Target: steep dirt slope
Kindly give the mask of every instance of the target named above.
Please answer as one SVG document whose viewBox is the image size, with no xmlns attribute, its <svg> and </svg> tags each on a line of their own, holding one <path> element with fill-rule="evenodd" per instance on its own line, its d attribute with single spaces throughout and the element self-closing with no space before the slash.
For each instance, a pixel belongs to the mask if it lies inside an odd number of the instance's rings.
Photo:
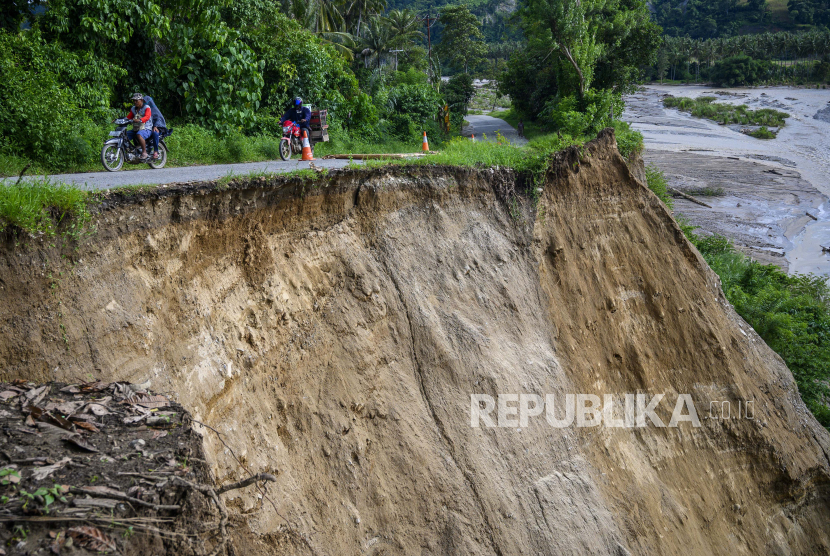
<svg viewBox="0 0 830 556">
<path fill-rule="evenodd" d="M 612 134 L 604 132 L 595 143 L 557 155 L 534 212 L 527 201 L 501 202 L 517 180 L 508 170 L 402 167 L 330 174 L 311 183 L 296 179 L 234 184 L 224 192 L 206 185 L 162 189 L 143 198 L 111 198 L 100 211 L 98 233 L 61 264 L 58 251 L 16 248 L 11 240 L 0 252 L 0 378 L 79 380 L 88 377 L 127 380 L 171 393 L 200 420 L 217 429 L 245 466 L 258 471 L 279 471 L 279 481 L 268 489 L 274 506 L 251 493 L 224 495 L 246 525 L 234 528 L 234 554 L 818 554 L 830 552 L 829 436 L 804 409 L 786 366 L 730 308 L 711 273 L 660 203 L 632 174 L 618 153 Z M 540 415 L 524 426 L 471 428 L 471 394 L 627 394 L 667 395 L 657 412 L 667 423 L 678 394 L 691 394 L 702 424 L 681 423 L 678 428 L 551 428 Z M 214 433 L 205 431 L 204 444 L 218 484 L 244 477 L 244 471 Z M 708 419 L 709 401 L 752 402 L 756 418 Z"/>
</svg>

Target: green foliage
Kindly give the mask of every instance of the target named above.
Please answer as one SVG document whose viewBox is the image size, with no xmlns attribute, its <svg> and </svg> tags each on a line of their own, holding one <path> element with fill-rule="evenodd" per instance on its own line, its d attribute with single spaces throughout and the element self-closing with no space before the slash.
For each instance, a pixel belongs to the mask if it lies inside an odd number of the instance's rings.
<svg viewBox="0 0 830 556">
<path fill-rule="evenodd" d="M 804 402 L 823 426 L 830 428 L 830 389 L 827 384 L 830 379 L 830 293 L 826 277 L 800 274 L 788 275 L 776 266 L 758 263 L 735 251 L 727 239 L 720 236 L 700 237 L 687 228 L 686 235 L 696 246 L 712 269 L 720 276 L 724 293 L 740 315 L 747 321 L 772 349 L 782 357 L 793 374 Z"/>
<path fill-rule="evenodd" d="M 827 1 L 821 0 L 788 0 L 787 7 L 791 18 L 798 23 L 812 25 L 819 25 L 830 26 L 830 5 Z"/>
<path fill-rule="evenodd" d="M 95 158 L 98 152 L 91 146 L 100 144 L 101 135 L 93 120 L 110 118 L 112 113 L 108 109 L 112 94 L 111 83 L 124 75 L 123 71 L 88 54 L 81 55 L 68 52 L 56 44 L 48 44 L 37 31 L 11 33 L 0 30 L 0 134 L 0 151 L 10 154 L 22 155 L 47 166 L 62 167 L 76 167 Z"/>
<path fill-rule="evenodd" d="M 198 116 L 203 124 L 222 132 L 229 126 L 251 126 L 259 104 L 262 85 L 261 65 L 238 31 L 229 27 L 222 19 L 220 9 L 226 2 L 209 0 L 168 0 L 163 3 L 150 0 L 55 0 L 43 17 L 42 26 L 53 36 L 78 49 L 108 56 L 120 66 L 132 68 L 133 86 L 145 91 L 163 91 L 158 100 L 172 106 L 181 106 L 184 112 Z"/>
<path fill-rule="evenodd" d="M 449 62 L 450 66 L 458 68 L 462 67 L 467 74 L 470 66 L 474 66 L 483 60 L 487 50 L 487 45 L 483 42 L 484 36 L 481 31 L 481 25 L 477 17 L 471 13 L 468 6 L 464 5 L 442 7 L 440 16 L 444 29 L 437 50 L 438 55 Z"/>
<path fill-rule="evenodd" d="M 774 127 L 781 127 L 785 125 L 785 120 L 789 117 L 787 113 L 767 108 L 755 110 L 751 110 L 745 105 L 736 105 L 717 103 L 713 102 L 714 97 L 700 97 L 696 99 L 685 97 L 666 97 L 663 101 L 664 106 L 691 113 L 693 117 L 706 118 L 719 122 L 725 125 L 732 124 L 767 126 Z"/>
<path fill-rule="evenodd" d="M 472 77 L 466 73 L 461 73 L 452 77 L 443 89 L 443 94 L 446 102 L 449 106 L 450 110 L 452 124 L 459 128 L 464 118 L 463 117 L 467 115 L 468 107 L 476 92 L 472 82 Z"/>
<path fill-rule="evenodd" d="M 73 236 L 79 235 L 91 218 L 86 205 L 88 193 L 84 191 L 62 183 L 56 184 L 45 178 L 41 180 L 23 181 L 18 184 L 8 184 L 0 186 L 0 231 L 13 227 L 34 235 L 54 236 L 58 232 Z"/>
<path fill-rule="evenodd" d="M 753 131 L 747 134 L 753 137 L 766 140 L 773 139 L 776 137 L 776 134 L 768 130 L 767 126 L 763 126 L 757 130 Z"/>
<path fill-rule="evenodd" d="M 390 124 L 390 133 L 396 137 L 404 140 L 408 139 L 417 142 L 425 129 L 432 136 L 438 135 L 439 129 L 436 122 L 437 113 L 443 104 L 443 98 L 429 84 L 401 84 L 390 89 L 388 95 L 388 120 Z"/>
<path fill-rule="evenodd" d="M 573 136 L 595 135 L 600 130 L 611 125 L 614 114 L 621 114 L 624 106 L 621 96 L 609 90 L 588 90 L 580 100 L 574 94 L 563 98 L 551 99 L 540 114 L 540 120 L 555 129 Z"/>
<path fill-rule="evenodd" d="M 746 2 L 735 0 L 653 0 L 652 5 L 657 21 L 669 36 L 690 36 L 694 38 L 704 38 L 735 35 L 741 27 L 751 24 L 757 25 L 765 23 L 766 5 L 765 0 L 750 0 Z"/>
<path fill-rule="evenodd" d="M 620 120 L 615 120 L 610 124 L 615 130 L 615 135 L 619 151 L 624 158 L 629 159 L 632 155 L 641 153 L 644 147 L 644 140 L 643 136 L 639 131 L 633 130 L 628 123 Z"/>
<path fill-rule="evenodd" d="M 646 174 L 647 184 L 650 190 L 671 210 L 673 209 L 673 200 L 668 192 L 668 184 L 663 172 L 653 165 L 646 166 Z"/>
<path fill-rule="evenodd" d="M 755 85 L 762 80 L 765 74 L 765 65 L 761 62 L 745 55 L 738 55 L 733 57 L 725 58 L 716 64 L 710 73 L 710 79 L 715 85 L 726 87 Z"/>
</svg>

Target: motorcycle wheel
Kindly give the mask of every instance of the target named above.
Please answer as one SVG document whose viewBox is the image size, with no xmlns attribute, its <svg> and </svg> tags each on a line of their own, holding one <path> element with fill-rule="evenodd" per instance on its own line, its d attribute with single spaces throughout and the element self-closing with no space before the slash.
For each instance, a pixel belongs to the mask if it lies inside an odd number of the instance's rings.
<svg viewBox="0 0 830 556">
<path fill-rule="evenodd" d="M 164 167 L 167 161 L 168 155 L 166 145 L 160 142 L 159 147 L 159 152 L 160 156 L 157 160 L 153 160 L 152 157 L 148 163 L 151 168 L 156 169 L 160 169 Z"/>
<path fill-rule="evenodd" d="M 106 170 L 112 172 L 116 172 L 122 168 L 124 161 L 123 151 L 115 145 L 110 144 L 108 145 L 104 145 L 101 152 L 101 161 Z"/>
<path fill-rule="evenodd" d="M 289 139 L 283 138 L 279 144 L 279 153 L 282 160 L 286 161 L 290 159 L 292 152 L 291 145 Z"/>
</svg>

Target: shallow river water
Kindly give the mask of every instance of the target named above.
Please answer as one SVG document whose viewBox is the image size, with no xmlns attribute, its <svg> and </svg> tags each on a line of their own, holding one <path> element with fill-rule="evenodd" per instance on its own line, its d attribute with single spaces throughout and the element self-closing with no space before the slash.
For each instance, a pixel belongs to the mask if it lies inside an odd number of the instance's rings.
<svg viewBox="0 0 830 556">
<path fill-rule="evenodd" d="M 787 175 L 806 180 L 818 192 L 790 195 L 793 199 L 785 201 L 756 198 L 744 187 L 739 197 L 729 198 L 730 188 L 726 186 L 727 199 L 712 198 L 725 219 L 741 218 L 741 207 L 765 205 L 766 217 L 755 215 L 757 221 L 774 220 L 779 224 L 763 231 L 773 250 L 778 249 L 785 260 L 781 265 L 793 272 L 812 272 L 830 275 L 830 255 L 822 252 L 821 244 L 830 246 L 830 112 L 830 91 L 781 87 L 724 90 L 707 86 L 647 86 L 645 90 L 627 97 L 624 118 L 644 135 L 647 161 L 661 168 L 661 160 L 676 160 L 680 153 L 687 153 L 684 164 L 694 165 L 698 157 L 727 157 L 749 162 L 767 172 L 773 183 L 776 176 Z M 719 102 L 749 105 L 751 109 L 774 108 L 791 114 L 786 125 L 774 140 L 759 140 L 741 133 L 738 126 L 724 126 L 709 120 L 693 118 L 689 114 L 662 107 L 662 99 L 666 94 L 691 97 L 710 95 L 717 96 Z M 793 212 L 805 215 L 804 206 L 815 218 L 793 219 Z M 783 223 L 777 215 L 789 211 L 789 219 Z M 752 228 L 753 222 L 743 221 L 744 229 Z M 700 158 L 700 164 L 711 165 L 712 161 Z"/>
</svg>

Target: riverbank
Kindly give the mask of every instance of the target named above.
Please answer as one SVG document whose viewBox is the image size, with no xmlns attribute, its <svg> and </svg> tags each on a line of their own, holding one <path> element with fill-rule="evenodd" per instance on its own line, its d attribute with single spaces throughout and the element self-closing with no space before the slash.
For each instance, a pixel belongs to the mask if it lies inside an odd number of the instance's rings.
<svg viewBox="0 0 830 556">
<path fill-rule="evenodd" d="M 726 90 L 703 86 L 648 86 L 642 91 L 627 97 L 624 119 L 644 135 L 646 163 L 664 170 L 670 186 L 687 191 L 722 191 L 722 195 L 701 197 L 712 209 L 681 199 L 675 201 L 675 211 L 705 232 L 721 234 L 731 239 L 739 249 L 760 261 L 774 263 L 791 272 L 810 272 L 830 275 L 830 258 L 822 252 L 821 245 L 830 243 L 830 215 L 827 210 L 830 197 L 830 118 L 824 117 L 830 110 L 826 91 L 780 87 Z M 718 102 L 747 105 L 752 109 L 775 108 L 791 115 L 775 140 L 755 139 L 740 132 L 739 126 L 726 126 L 662 106 L 662 99 L 668 94 L 687 97 L 718 96 Z"/>
</svg>

